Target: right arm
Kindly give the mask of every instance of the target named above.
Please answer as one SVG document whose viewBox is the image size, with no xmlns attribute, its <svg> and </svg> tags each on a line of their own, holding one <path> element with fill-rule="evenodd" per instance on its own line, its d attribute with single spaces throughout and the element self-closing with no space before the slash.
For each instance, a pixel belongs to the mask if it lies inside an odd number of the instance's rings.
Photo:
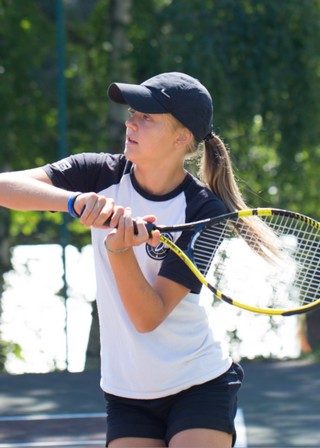
<svg viewBox="0 0 320 448">
<path fill-rule="evenodd" d="M 26 211 L 28 210 L 41 211 L 47 211 L 45 210 L 67 212 L 67 203 L 70 192 L 53 186 L 50 179 L 42 168 L 35 168 L 30 170 L 2 173 L 0 175 L 0 205 L 7 208 Z"/>
<path fill-rule="evenodd" d="M 54 186 L 49 177 L 42 168 L 29 169 L 29 170 L 10 172 L 0 174 L 0 206 L 12 209 L 24 211 L 47 211 L 68 212 L 67 202 L 72 192 Z M 80 220 L 83 225 L 88 226 L 101 227 L 106 220 L 111 216 L 114 210 L 114 202 L 111 198 L 106 198 L 95 193 L 91 192 L 89 193 L 84 193 L 78 196 L 74 205 L 76 212 L 81 215 Z"/>
</svg>

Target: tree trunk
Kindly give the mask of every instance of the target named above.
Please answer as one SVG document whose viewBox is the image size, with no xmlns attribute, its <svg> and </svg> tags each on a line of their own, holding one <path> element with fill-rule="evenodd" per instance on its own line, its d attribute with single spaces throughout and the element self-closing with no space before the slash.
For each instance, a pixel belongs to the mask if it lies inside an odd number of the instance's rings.
<svg viewBox="0 0 320 448">
<path fill-rule="evenodd" d="M 0 322 L 1 324 L 2 309 L 1 302 L 2 304 L 1 298 L 4 291 L 4 274 L 12 268 L 11 264 L 10 243 L 9 231 L 10 227 L 10 211 L 4 208 L 0 208 Z M 2 338 L 1 331 L 0 333 L 0 372 L 5 371 L 5 365 L 7 349 L 7 344 Z"/>
<path fill-rule="evenodd" d="M 92 320 L 88 344 L 86 354 L 85 370 L 91 370 L 100 368 L 100 337 L 98 317 L 97 307 L 96 300 L 92 304 Z"/>
<path fill-rule="evenodd" d="M 306 314 L 306 319 L 305 317 L 306 325 L 306 338 L 310 347 L 310 351 L 320 353 L 320 309 L 316 310 Z M 314 273 L 314 284 L 320 283 L 320 276 L 318 271 Z"/>
<path fill-rule="evenodd" d="M 307 329 L 307 339 L 312 351 L 315 351 L 320 352 L 320 309 L 314 311 L 309 313 L 306 315 Z"/>
<path fill-rule="evenodd" d="M 112 48 L 110 56 L 110 64 L 111 70 L 109 78 L 119 82 L 130 82 L 130 64 L 129 60 L 130 44 L 127 38 L 127 34 L 126 29 L 131 19 L 131 12 L 132 0 L 112 0 L 110 3 L 110 9 L 112 36 L 111 40 Z M 118 153 L 122 151 L 124 136 L 124 122 L 127 116 L 126 107 L 121 108 L 119 105 L 110 101 L 108 111 L 108 122 L 109 138 L 111 151 Z M 90 369 L 97 368 L 100 364 L 100 345 L 98 316 L 96 303 L 93 303 L 92 320 L 86 357 L 85 369 Z M 105 325 L 109 325 L 106 321 Z"/>
<path fill-rule="evenodd" d="M 112 0 L 110 3 L 110 10 L 112 35 L 111 40 L 112 49 L 110 56 L 110 79 L 116 82 L 128 82 L 132 81 L 130 74 L 131 73 L 129 56 L 131 47 L 127 37 L 127 27 L 131 19 L 131 12 L 132 0 Z M 110 147 L 112 152 L 118 153 L 122 151 L 124 139 L 124 123 L 127 116 L 127 107 L 109 101 L 108 106 L 108 127 Z"/>
</svg>

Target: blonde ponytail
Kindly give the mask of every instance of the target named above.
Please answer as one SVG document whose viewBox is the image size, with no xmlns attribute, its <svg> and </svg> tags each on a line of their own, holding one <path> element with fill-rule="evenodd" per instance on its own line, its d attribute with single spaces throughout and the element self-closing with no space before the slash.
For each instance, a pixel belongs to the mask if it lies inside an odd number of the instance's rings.
<svg viewBox="0 0 320 448">
<path fill-rule="evenodd" d="M 235 178 L 231 160 L 228 151 L 221 138 L 215 134 L 211 134 L 204 142 L 205 146 L 201 162 L 199 175 L 202 181 L 223 201 L 229 212 L 248 208 L 243 198 Z M 239 233 L 247 242 L 252 249 L 267 259 L 271 259 L 275 255 L 279 258 L 281 257 L 276 236 L 270 228 L 258 217 L 250 218 L 242 218 L 241 221 L 233 223 L 234 232 Z"/>
<path fill-rule="evenodd" d="M 246 208 L 247 207 L 239 188 L 234 175 L 231 159 L 228 151 L 224 143 L 220 137 L 215 134 L 211 134 L 209 139 L 204 142 L 204 149 L 201 162 L 199 174 L 200 179 L 222 200 L 230 212 Z"/>
<path fill-rule="evenodd" d="M 232 163 L 228 150 L 223 141 L 218 135 L 211 132 L 202 142 L 197 142 L 194 136 L 192 141 L 187 148 L 185 161 L 197 159 L 200 152 L 202 153 L 199 170 L 197 175 L 202 182 L 214 193 L 220 198 L 227 208 L 229 212 L 231 212 L 247 208 L 247 206 L 243 198 L 235 178 L 233 170 Z M 170 115 L 170 122 L 174 129 L 186 127 L 182 123 Z"/>
</svg>

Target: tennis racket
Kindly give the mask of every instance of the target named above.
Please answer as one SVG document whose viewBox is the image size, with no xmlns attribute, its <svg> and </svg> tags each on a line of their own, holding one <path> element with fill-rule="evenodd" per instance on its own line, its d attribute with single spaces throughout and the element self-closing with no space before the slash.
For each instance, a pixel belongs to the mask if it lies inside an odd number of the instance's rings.
<svg viewBox="0 0 320 448">
<path fill-rule="evenodd" d="M 304 313 L 320 307 L 320 222 L 301 214 L 284 210 L 269 208 L 255 208 L 235 212 L 195 222 L 171 226 L 145 224 L 150 233 L 157 228 L 161 233 L 161 242 L 172 251 L 185 263 L 200 282 L 208 288 L 216 298 L 235 306 L 252 312 L 269 315 L 281 315 L 286 316 Z M 193 232 L 187 250 L 182 250 L 165 234 L 185 231 Z"/>
</svg>

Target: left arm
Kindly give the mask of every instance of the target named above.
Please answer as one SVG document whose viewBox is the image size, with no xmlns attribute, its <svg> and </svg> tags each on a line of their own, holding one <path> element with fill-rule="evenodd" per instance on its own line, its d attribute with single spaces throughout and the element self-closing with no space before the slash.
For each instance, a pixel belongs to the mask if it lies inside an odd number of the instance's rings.
<svg viewBox="0 0 320 448">
<path fill-rule="evenodd" d="M 138 235 L 134 234 L 132 221 L 130 212 L 127 208 L 121 217 L 119 217 L 118 224 L 111 220 L 111 226 L 115 225 L 118 229 L 109 234 L 105 242 L 111 266 L 123 304 L 131 320 L 136 328 L 138 332 L 148 332 L 153 330 L 159 326 L 189 291 L 186 287 L 164 277 L 158 276 L 155 282 L 151 285 L 144 276 L 140 268 L 132 247 L 147 241 L 149 237 L 142 220 L 138 224 Z M 150 243 L 157 244 L 160 236 L 159 232 L 155 232 Z"/>
</svg>

